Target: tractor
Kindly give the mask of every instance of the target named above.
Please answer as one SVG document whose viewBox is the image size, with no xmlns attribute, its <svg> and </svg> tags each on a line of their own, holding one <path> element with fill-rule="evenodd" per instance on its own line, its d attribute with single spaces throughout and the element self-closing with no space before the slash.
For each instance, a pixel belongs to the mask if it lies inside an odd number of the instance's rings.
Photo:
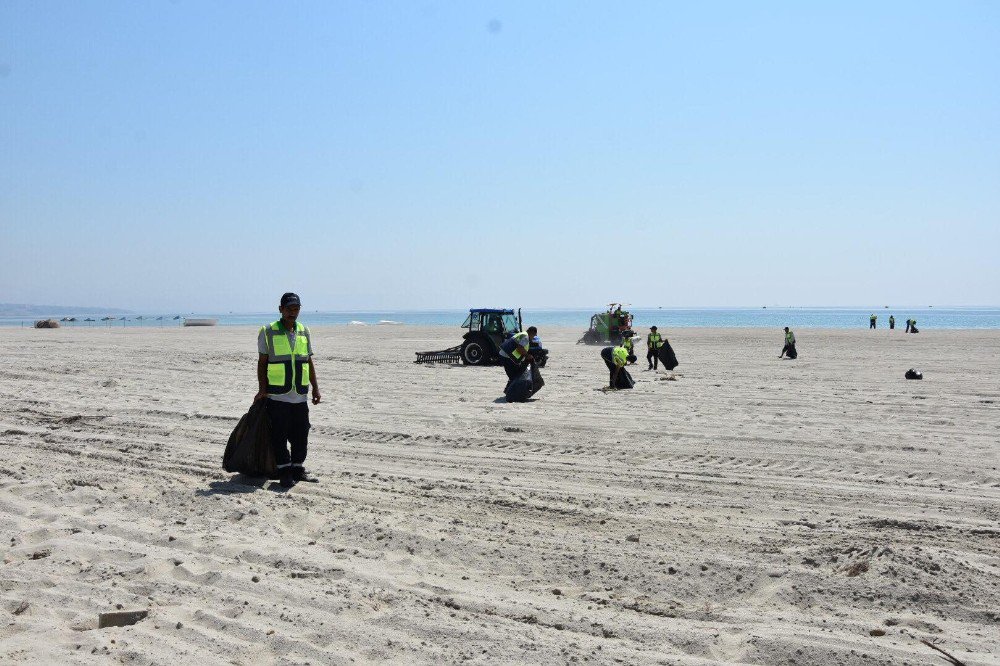
<svg viewBox="0 0 1000 666">
<path fill-rule="evenodd" d="M 417 363 L 460 362 L 465 365 L 478 366 L 496 364 L 500 362 L 499 347 L 508 337 L 521 330 L 522 324 L 520 309 L 516 312 L 511 309 L 484 309 L 470 309 L 469 314 L 461 326 L 468 330 L 463 336 L 462 344 L 442 351 L 417 353 Z M 531 353 L 539 367 L 545 367 L 548 351 L 540 348 L 532 348 Z"/>
<path fill-rule="evenodd" d="M 594 314 L 591 318 L 590 327 L 577 343 L 598 345 L 617 344 L 621 343 L 625 334 L 632 334 L 632 314 L 623 308 L 623 303 L 610 303 L 607 311 Z"/>
</svg>

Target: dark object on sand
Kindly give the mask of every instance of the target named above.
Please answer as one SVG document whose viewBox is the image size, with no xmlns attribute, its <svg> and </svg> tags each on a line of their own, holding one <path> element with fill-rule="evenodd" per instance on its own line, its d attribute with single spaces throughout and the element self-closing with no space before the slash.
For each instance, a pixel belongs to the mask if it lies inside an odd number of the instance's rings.
<svg viewBox="0 0 1000 666">
<path fill-rule="evenodd" d="M 782 355 L 786 355 L 790 359 L 797 359 L 797 352 L 796 347 L 794 343 L 786 343 L 782 350 Z"/>
<path fill-rule="evenodd" d="M 524 368 L 520 375 L 509 380 L 505 388 L 504 392 L 507 402 L 524 402 L 540 390 L 544 385 L 544 381 L 535 363 L 529 363 Z"/>
<path fill-rule="evenodd" d="M 922 380 L 923 377 L 921 372 L 917 369 L 911 368 L 905 374 L 905 378 L 909 380 Z"/>
<path fill-rule="evenodd" d="M 622 367 L 618 374 L 617 383 L 614 383 L 615 371 L 615 366 L 613 362 L 613 347 L 604 347 L 601 352 L 601 356 L 610 372 L 609 381 L 609 386 L 620 389 L 632 389 L 634 386 L 634 381 L 626 368 Z"/>
<path fill-rule="evenodd" d="M 270 423 L 266 408 L 266 399 L 255 401 L 250 409 L 240 420 L 230 436 L 223 457 L 223 467 L 225 471 L 233 473 L 237 472 L 248 476 L 274 479 L 278 477 L 275 458 L 270 439 Z"/>
<path fill-rule="evenodd" d="M 114 611 L 99 614 L 98 623 L 98 628 L 101 629 L 108 627 L 123 627 L 133 625 L 146 618 L 148 615 L 148 610 L 139 610 L 135 611 Z"/>
<path fill-rule="evenodd" d="M 912 325 L 911 326 L 909 332 L 912 333 L 919 333 L 919 331 L 915 325 L 916 324 Z"/>
<path fill-rule="evenodd" d="M 34 328 L 38 329 L 49 328 L 60 328 L 59 322 L 53 319 L 48 319 L 46 320 L 39 320 L 34 322 Z"/>
<path fill-rule="evenodd" d="M 676 356 L 669 342 L 665 339 L 662 340 L 662 345 L 657 352 L 657 355 L 660 362 L 666 370 L 673 371 L 679 364 Z"/>
</svg>

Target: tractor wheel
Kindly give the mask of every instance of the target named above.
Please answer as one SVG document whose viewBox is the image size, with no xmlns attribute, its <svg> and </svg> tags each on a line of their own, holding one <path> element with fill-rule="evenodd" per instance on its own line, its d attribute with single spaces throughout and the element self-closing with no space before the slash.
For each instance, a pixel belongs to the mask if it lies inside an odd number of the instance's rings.
<svg viewBox="0 0 1000 666">
<path fill-rule="evenodd" d="M 469 340 L 464 343 L 461 349 L 461 355 L 463 364 L 468 365 L 484 365 L 488 359 L 486 351 L 480 341 L 474 340 Z"/>
</svg>

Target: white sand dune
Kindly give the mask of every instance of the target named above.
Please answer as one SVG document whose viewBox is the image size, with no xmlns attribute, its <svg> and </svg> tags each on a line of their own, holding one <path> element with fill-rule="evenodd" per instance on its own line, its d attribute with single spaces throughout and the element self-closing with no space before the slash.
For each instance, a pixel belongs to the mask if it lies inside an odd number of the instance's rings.
<svg viewBox="0 0 1000 666">
<path fill-rule="evenodd" d="M 552 354 L 538 400 L 514 406 L 502 402 L 502 369 L 413 365 L 414 351 L 454 345 L 461 330 L 407 326 L 377 341 L 358 327 L 313 327 L 324 404 L 313 408 L 309 466 L 323 480 L 285 493 L 226 474 L 219 464 L 226 439 L 255 392 L 256 328 L 7 330 L 3 340 L 0 493 L 0 663 L 260 664 L 377 662 L 594 663 L 943 664 L 919 639 L 929 639 L 969 664 L 997 663 L 1000 650 L 1000 332 L 798 331 L 799 360 L 777 360 L 782 332 L 743 329 L 666 331 L 682 363 L 673 382 L 637 368 L 634 391 L 601 392 L 608 375 L 595 348 L 574 345 L 580 330 L 542 330 Z M 97 629 L 97 615 L 118 608 L 150 612 L 133 627 Z M 902 379 L 911 365 L 924 371 L 923 382 Z"/>
</svg>

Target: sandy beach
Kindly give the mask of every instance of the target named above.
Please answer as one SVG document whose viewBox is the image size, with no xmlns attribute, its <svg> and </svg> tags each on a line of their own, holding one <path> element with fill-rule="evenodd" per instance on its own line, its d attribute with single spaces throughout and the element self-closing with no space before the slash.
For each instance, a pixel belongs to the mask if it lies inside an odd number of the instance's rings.
<svg viewBox="0 0 1000 666">
<path fill-rule="evenodd" d="M 551 355 L 537 399 L 524 405 L 503 402 L 503 369 L 414 365 L 414 352 L 457 344 L 460 328 L 313 327 L 323 404 L 313 408 L 308 466 L 322 481 L 285 492 L 223 472 L 220 461 L 227 437 L 255 393 L 255 329 L 250 327 L 8 330 L 0 346 L 8 360 L 0 379 L 0 472 L 0 663 L 257 664 L 396 662 L 703 664 L 944 664 L 920 639 L 927 639 L 970 665 L 1000 662 L 1000 331 L 796 330 L 800 358 L 780 361 L 781 330 L 683 329 L 665 331 L 681 361 L 674 382 L 634 365 L 635 390 L 607 393 L 599 348 L 576 345 L 580 330 L 541 330 Z M 100 612 L 147 609 L 148 617 L 130 627 L 96 629 Z M 910 366 L 924 371 L 924 381 L 903 380 Z"/>
</svg>

